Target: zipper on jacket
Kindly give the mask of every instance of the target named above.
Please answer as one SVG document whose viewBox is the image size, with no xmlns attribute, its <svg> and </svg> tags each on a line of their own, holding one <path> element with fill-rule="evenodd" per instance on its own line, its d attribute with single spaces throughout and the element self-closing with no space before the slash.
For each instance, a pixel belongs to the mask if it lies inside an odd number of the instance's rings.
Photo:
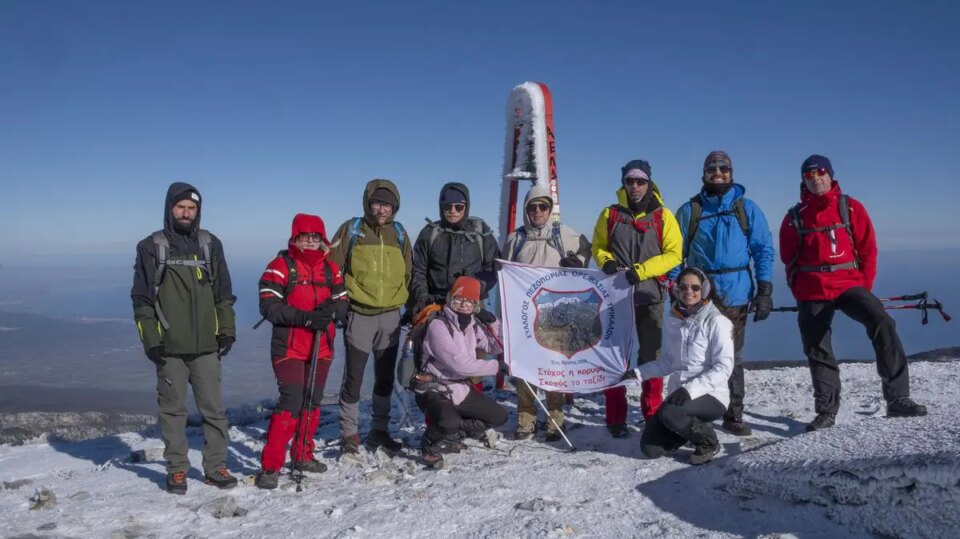
<svg viewBox="0 0 960 539">
<path fill-rule="evenodd" d="M 193 291 L 191 294 L 192 302 L 191 300 L 193 311 L 193 323 L 199 325 L 199 315 L 197 291 Z M 195 350 L 198 355 L 200 353 L 201 343 L 201 332 L 198 327 L 194 330 L 195 336 Z M 202 275 L 198 266 L 196 269 L 198 276 L 198 281 L 202 280 Z M 194 254 L 194 260 L 199 260 L 198 256 Z"/>
<path fill-rule="evenodd" d="M 380 241 L 380 265 L 379 269 L 383 277 L 386 272 L 386 267 L 384 261 L 384 253 L 385 247 L 383 239 L 382 232 L 383 227 L 381 227 L 379 232 L 378 237 Z M 384 280 L 382 276 L 378 281 L 379 285 L 379 290 L 377 296 L 379 302 L 384 304 L 384 293 L 383 282 Z"/>
</svg>

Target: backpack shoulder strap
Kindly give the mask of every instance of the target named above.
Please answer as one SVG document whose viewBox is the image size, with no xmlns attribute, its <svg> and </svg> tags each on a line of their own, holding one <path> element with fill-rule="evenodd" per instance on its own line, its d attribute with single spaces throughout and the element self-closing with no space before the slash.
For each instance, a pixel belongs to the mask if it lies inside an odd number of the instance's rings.
<svg viewBox="0 0 960 539">
<path fill-rule="evenodd" d="M 398 242 L 401 252 L 403 251 L 405 244 L 407 235 L 405 230 L 401 223 L 393 220 L 392 226 L 397 236 Z"/>
<path fill-rule="evenodd" d="M 198 230 L 198 241 L 200 248 L 204 265 L 208 275 L 208 279 L 211 283 L 215 278 L 213 270 L 214 266 L 211 253 L 212 237 L 209 231 L 202 229 Z"/>
<path fill-rule="evenodd" d="M 746 213 L 744 199 L 742 198 L 738 198 L 733 202 L 732 209 L 736 216 L 741 229 L 745 236 L 749 239 L 749 233 L 750 225 L 748 217 Z"/>
<path fill-rule="evenodd" d="M 788 277 L 788 282 L 792 282 L 794 271 L 794 267 L 801 254 L 803 243 L 803 236 L 808 232 L 802 228 L 802 218 L 800 212 L 800 202 L 792 207 L 788 211 L 791 222 L 795 229 L 797 234 L 797 246 L 795 254 L 790 261 L 786 264 L 786 268 Z"/>
<path fill-rule="evenodd" d="M 561 224 L 558 220 L 554 220 L 552 227 L 552 236 L 554 241 L 554 245 L 560 255 L 561 259 L 565 257 L 565 250 L 564 245 L 562 240 L 561 229 Z"/>
<path fill-rule="evenodd" d="M 524 226 L 520 226 L 514 231 L 516 235 L 515 238 L 515 242 L 514 246 L 510 260 L 515 262 L 526 240 L 527 234 Z"/>
<path fill-rule="evenodd" d="M 621 211 L 622 206 L 616 205 L 612 205 L 608 207 L 607 229 L 608 235 L 608 242 L 611 237 L 616 226 L 622 222 Z"/>
<path fill-rule="evenodd" d="M 154 298 L 154 307 L 158 321 L 163 329 L 169 329 L 169 324 L 162 312 L 159 302 L 159 289 L 167 266 L 170 245 L 168 240 L 163 231 L 157 231 L 151 234 L 151 238 L 155 246 L 157 265 L 155 269 L 153 286 Z"/>
<path fill-rule="evenodd" d="M 663 213 L 663 207 L 661 206 L 654 210 L 652 217 L 654 225 L 656 229 L 659 244 L 662 251 L 664 226 Z"/>
<path fill-rule="evenodd" d="M 849 195 L 841 194 L 838 201 L 838 209 L 842 224 L 845 227 L 849 237 L 855 260 L 860 264 L 859 256 L 857 251 L 856 242 L 854 238 L 852 224 L 850 217 L 850 210 Z"/>
<path fill-rule="evenodd" d="M 702 206 L 699 193 L 689 199 L 690 207 L 690 216 L 686 234 L 684 237 L 682 255 L 684 263 L 689 255 L 690 245 L 695 237 L 699 226 L 702 215 Z"/>
<path fill-rule="evenodd" d="M 288 250 L 282 250 L 278 252 L 278 256 L 283 258 L 287 268 L 287 282 L 284 288 L 284 297 L 285 301 L 289 301 L 289 296 L 293 289 L 297 285 L 298 279 L 298 273 L 296 261 L 291 257 Z"/>
</svg>

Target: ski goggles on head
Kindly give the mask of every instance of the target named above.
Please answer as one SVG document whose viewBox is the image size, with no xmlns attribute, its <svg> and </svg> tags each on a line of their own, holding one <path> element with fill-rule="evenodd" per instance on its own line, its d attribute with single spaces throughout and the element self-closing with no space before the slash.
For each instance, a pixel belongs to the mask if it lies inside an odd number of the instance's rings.
<svg viewBox="0 0 960 539">
<path fill-rule="evenodd" d="M 812 168 L 807 170 L 803 172 L 803 178 L 808 179 L 812 179 L 819 176 L 824 176 L 828 174 L 828 170 L 824 167 L 820 167 L 816 168 Z"/>
<path fill-rule="evenodd" d="M 704 172 L 711 173 L 718 171 L 722 173 L 729 173 L 732 169 L 728 164 L 720 162 L 722 163 L 712 163 L 704 167 Z"/>
<path fill-rule="evenodd" d="M 691 290 L 695 292 L 699 292 L 702 290 L 702 286 L 698 284 L 694 284 L 690 285 L 686 284 L 680 284 L 677 288 L 681 291 L 686 291 Z"/>
<path fill-rule="evenodd" d="M 460 212 L 464 211 L 466 207 L 466 203 L 446 203 L 441 206 L 444 211 L 451 211 Z"/>
<path fill-rule="evenodd" d="M 545 203 L 531 203 L 526 206 L 526 210 L 528 213 L 532 213 L 536 211 L 542 212 L 546 212 L 550 210 L 551 206 Z"/>
</svg>

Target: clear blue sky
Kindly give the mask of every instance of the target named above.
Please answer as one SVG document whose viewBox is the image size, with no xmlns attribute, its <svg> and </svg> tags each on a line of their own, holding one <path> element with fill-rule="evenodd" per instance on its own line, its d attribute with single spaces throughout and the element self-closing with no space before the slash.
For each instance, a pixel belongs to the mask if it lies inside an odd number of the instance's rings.
<svg viewBox="0 0 960 539">
<path fill-rule="evenodd" d="M 359 211 L 362 184 L 374 177 L 396 180 L 402 191 L 401 219 L 415 235 L 426 216 L 435 217 L 438 188 L 448 179 L 466 182 L 474 194 L 473 213 L 496 225 L 506 99 L 513 86 L 529 79 L 547 83 L 554 95 L 561 199 L 565 221 L 588 234 L 600 209 L 611 202 L 621 165 L 632 158 L 648 158 L 669 207 L 674 209 L 698 190 L 701 163 L 708 150 L 725 149 L 733 156 L 735 177 L 766 212 L 775 232 L 786 209 L 798 199 L 800 161 L 813 152 L 831 156 L 841 186 L 869 206 L 884 247 L 960 245 L 960 226 L 955 218 L 960 164 L 960 51 L 958 2 L 683 2 L 678 4 L 629 2 L 247 2 L 11 1 L 0 2 L 0 174 L 5 209 L 0 214 L 0 263 L 39 253 L 132 255 L 135 242 L 161 225 L 163 196 L 170 181 L 189 180 L 205 194 L 204 225 L 223 238 L 230 256 L 266 260 L 284 244 L 294 212 L 318 213 L 331 229 Z"/>
</svg>

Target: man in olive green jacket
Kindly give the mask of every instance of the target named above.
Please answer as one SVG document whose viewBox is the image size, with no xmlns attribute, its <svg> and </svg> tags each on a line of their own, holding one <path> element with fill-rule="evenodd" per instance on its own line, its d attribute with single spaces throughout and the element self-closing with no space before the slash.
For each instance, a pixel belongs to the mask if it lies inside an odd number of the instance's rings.
<svg viewBox="0 0 960 539">
<path fill-rule="evenodd" d="M 164 229 L 153 233 L 138 243 L 134 278 L 131 293 L 136 323 L 146 355 L 156 365 L 159 417 L 167 462 L 167 491 L 183 495 L 187 490 L 186 475 L 190 465 L 185 431 L 187 419 L 186 397 L 188 380 L 192 386 L 197 407 L 203 418 L 204 446 L 202 454 L 205 481 L 221 488 L 231 488 L 238 482 L 226 469 L 228 426 L 222 401 L 220 358 L 228 353 L 235 339 L 235 332 L 232 285 L 220 240 L 208 231 L 199 228 L 201 204 L 200 192 L 190 184 L 175 182 L 169 187 L 164 206 Z"/>
<path fill-rule="evenodd" d="M 363 194 L 364 216 L 351 219 L 341 225 L 331 244 L 331 259 L 342 268 L 350 303 L 347 326 L 344 333 L 347 347 L 343 381 L 339 398 L 342 453 L 357 453 L 359 449 L 359 402 L 364 370 L 371 351 L 374 357 L 373 418 L 365 444 L 372 450 L 382 446 L 387 452 L 397 453 L 403 445 L 389 436 L 388 427 L 400 332 L 400 308 L 408 300 L 408 288 L 412 269 L 410 240 L 402 226 L 394 220 L 400 205 L 399 190 L 390 180 L 376 179 L 368 183 Z"/>
</svg>

